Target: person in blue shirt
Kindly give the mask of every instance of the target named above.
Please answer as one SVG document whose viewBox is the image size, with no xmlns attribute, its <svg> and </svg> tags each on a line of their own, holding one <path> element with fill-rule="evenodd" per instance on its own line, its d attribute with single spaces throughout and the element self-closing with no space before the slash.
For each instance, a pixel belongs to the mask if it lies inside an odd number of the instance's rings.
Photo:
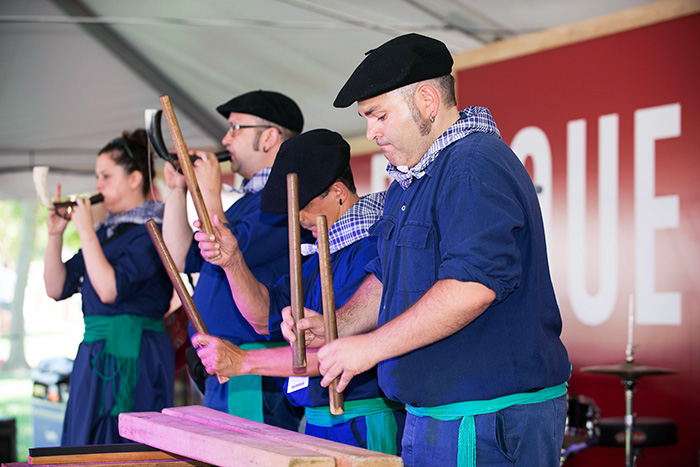
<svg viewBox="0 0 700 467">
<path fill-rule="evenodd" d="M 566 419 L 566 385 L 571 372 L 567 352 L 560 338 L 562 322 L 550 276 L 542 218 L 535 188 L 523 164 L 503 141 L 488 109 L 480 107 L 457 108 L 451 56 L 444 43 L 416 33 L 395 38 L 369 52 L 337 95 L 334 106 L 344 108 L 357 102 L 359 115 L 367 121 L 367 138 L 374 140 L 389 163 L 386 171 L 395 179 L 388 189 L 383 218 L 371 229 L 378 242 L 379 257 L 368 266 L 369 277 L 356 294 L 337 313 L 340 338 L 320 348 L 318 355 L 324 386 L 340 375 L 339 391 L 357 375 L 378 364 L 380 386 L 389 398 L 408 404 L 402 452 L 404 465 L 558 466 Z M 311 314 L 296 324 L 315 340 L 324 339 L 319 317 Z M 287 313 L 283 333 L 293 342 L 292 319 Z"/>
<path fill-rule="evenodd" d="M 338 133 L 323 129 L 303 133 L 285 142 L 281 147 L 268 182 L 262 194 L 261 209 L 274 213 L 287 212 L 286 174 L 297 173 L 299 189 L 300 225 L 317 236 L 317 216 L 325 215 L 327 219 L 335 304 L 342 305 L 366 278 L 365 266 L 377 258 L 376 238 L 369 236 L 369 227 L 381 217 L 385 192 L 360 197 L 356 192 L 350 164 L 350 146 Z M 209 373 L 230 376 L 241 374 L 254 374 L 290 376 L 285 387 L 288 399 L 296 406 L 306 407 L 306 434 L 390 454 L 398 454 L 405 415 L 403 404 L 389 401 L 378 387 L 376 368 L 369 368 L 353 380 L 344 390 L 345 412 L 341 415 L 330 414 L 328 389 L 321 387 L 315 352 L 308 352 L 306 374 L 294 374 L 292 366 L 292 354 L 289 346 L 273 349 L 243 351 L 228 341 L 198 334 L 192 337 L 192 342 Z M 272 285 L 261 284 L 250 272 L 235 237 L 218 223 L 215 217 L 216 236 L 198 232 L 195 237 L 205 259 L 221 254 L 215 262 L 225 269 L 238 308 L 258 332 L 280 340 L 281 310 L 290 304 L 290 279 L 288 274 Z M 309 256 L 301 268 L 305 307 L 322 311 L 322 294 L 317 244 L 302 244 L 302 254 Z"/>
<path fill-rule="evenodd" d="M 158 411 L 173 404 L 175 357 L 171 339 L 165 332 L 163 317 L 169 310 L 173 288 L 144 224 L 150 219 L 162 223 L 163 204 L 149 199 L 153 167 L 148 154 L 146 132 L 141 129 L 112 141 L 99 151 L 96 164 L 96 189 L 103 195 L 106 218 L 95 229 L 90 199 L 83 198 L 68 213 L 64 207 L 51 211 L 47 215 L 48 241 L 45 253 L 44 281 L 47 295 L 56 300 L 62 300 L 81 292 L 85 326 L 84 338 L 78 349 L 70 379 L 69 397 L 64 420 L 61 444 L 65 446 L 130 442 L 120 436 L 118 430 L 118 415 L 123 412 Z M 63 234 L 69 220 L 73 221 L 81 241 L 81 250 L 65 263 L 61 259 Z M 56 192 L 56 201 L 61 197 L 60 184 Z"/>
<path fill-rule="evenodd" d="M 262 281 L 275 281 L 288 271 L 288 228 L 286 215 L 264 213 L 259 208 L 262 188 L 266 185 L 272 165 L 283 142 L 302 131 L 304 120 L 298 105 L 289 97 L 274 91 L 258 90 L 241 94 L 216 108 L 227 121 L 228 129 L 221 141 L 230 154 L 232 171 L 243 176 L 242 196 L 224 212 L 221 195 L 221 169 L 217 158 L 209 152 L 195 151 L 194 169 L 209 216 L 217 215 L 239 240 L 241 250 L 255 277 Z M 163 238 L 179 270 L 189 274 L 199 273 L 193 296 L 193 300 L 209 333 L 243 346 L 269 345 L 267 340 L 253 329 L 241 315 L 234 303 L 224 270 L 202 259 L 187 218 L 185 179 L 170 164 L 166 164 L 164 172 L 169 191 L 166 199 L 163 229 Z M 203 384 L 204 406 L 253 420 L 297 431 L 303 412 L 289 404 L 281 389 L 285 379 L 253 376 L 232 379 L 222 385 L 217 378 L 206 375 Z M 193 351 L 188 360 L 191 376 L 196 377 L 199 361 Z M 252 386 L 255 390 L 247 393 Z"/>
</svg>

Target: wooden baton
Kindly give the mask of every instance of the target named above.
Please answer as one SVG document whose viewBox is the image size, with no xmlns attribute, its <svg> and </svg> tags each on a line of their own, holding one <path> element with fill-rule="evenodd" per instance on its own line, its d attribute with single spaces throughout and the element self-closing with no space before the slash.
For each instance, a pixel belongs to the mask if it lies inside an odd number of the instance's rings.
<svg viewBox="0 0 700 467">
<path fill-rule="evenodd" d="M 167 273 L 184 308 L 189 321 L 196 332 L 204 335 L 208 335 L 207 329 L 182 279 L 162 237 L 161 233 L 156 222 L 152 218 L 146 222 L 146 226 L 153 243 L 165 268 Z M 230 379 L 225 376 L 221 376 L 217 375 L 218 381 L 223 384 Z"/>
<path fill-rule="evenodd" d="M 326 341 L 331 342 L 338 338 L 334 293 L 332 277 L 332 272 L 329 239 L 327 219 L 325 215 L 320 215 L 316 217 L 318 249 L 323 312 L 326 334 Z M 329 392 L 329 402 L 331 415 L 340 415 L 344 413 L 344 400 L 342 392 L 336 390 L 340 377 L 338 376 L 331 383 L 328 388 Z"/>
<path fill-rule="evenodd" d="M 299 205 L 298 178 L 296 173 L 289 173 L 286 179 L 287 185 L 289 247 L 290 279 L 290 304 L 295 323 L 304 318 L 301 249 L 301 241 L 299 217 Z M 296 340 L 292 348 L 293 358 L 293 372 L 298 373 L 303 373 L 306 367 L 306 355 L 305 332 L 295 327 Z"/>
<path fill-rule="evenodd" d="M 213 226 L 205 205 L 184 140 L 183 138 L 168 95 L 166 94 L 159 98 L 176 151 L 178 158 L 179 164 L 184 175 L 187 187 L 192 197 L 196 212 L 199 218 L 201 230 L 209 234 L 214 234 Z M 214 260 L 219 259 L 221 255 L 220 254 L 210 259 Z"/>
</svg>

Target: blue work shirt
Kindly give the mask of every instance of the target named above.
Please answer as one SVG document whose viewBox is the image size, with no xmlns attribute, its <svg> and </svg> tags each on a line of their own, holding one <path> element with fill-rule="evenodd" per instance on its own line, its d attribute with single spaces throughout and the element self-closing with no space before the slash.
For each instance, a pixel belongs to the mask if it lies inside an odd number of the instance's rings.
<svg viewBox="0 0 700 467">
<path fill-rule="evenodd" d="M 247 192 L 225 212 L 227 225 L 236 238 L 246 263 L 257 280 L 262 283 L 275 283 L 281 277 L 289 272 L 288 231 L 287 216 L 261 212 L 260 207 L 261 190 L 257 192 Z M 193 296 L 193 301 L 200 314 L 209 334 L 226 340 L 238 345 L 245 343 L 266 341 L 266 337 L 257 333 L 241 314 L 236 305 L 225 273 L 221 267 L 210 264 L 202 258 L 197 243 L 193 241 L 186 259 L 185 272 L 190 273 L 200 272 Z M 215 376 L 206 379 L 206 387 L 204 405 L 222 411 L 228 411 L 228 394 L 227 383 L 220 384 Z M 302 242 L 313 238 L 309 232 L 302 235 Z M 281 389 L 284 380 L 276 378 Z"/>
<path fill-rule="evenodd" d="M 142 316 L 161 318 L 168 311 L 173 291 L 172 285 L 149 235 L 145 225 L 128 224 L 126 229 L 106 240 L 106 229 L 102 227 L 96 231 L 98 239 L 103 246 L 104 255 L 114 270 L 117 295 L 113 303 L 103 303 L 95 291 L 90 278 L 86 271 L 82 249 L 66 262 L 66 276 L 60 300 L 67 298 L 77 292 L 81 292 L 83 315 L 114 315 L 127 313 Z"/>
<path fill-rule="evenodd" d="M 378 324 L 382 325 L 410 307 L 439 280 L 446 279 L 481 283 L 496 293 L 496 299 L 484 313 L 458 332 L 433 344 L 379 363 L 379 384 L 388 397 L 415 406 L 429 407 L 470 400 L 483 400 L 560 384 L 568 379 L 570 367 L 566 351 L 560 339 L 562 323 L 549 272 L 541 212 L 532 180 L 519 159 L 497 135 L 475 132 L 450 144 L 405 191 L 393 182 L 387 193 L 383 218 L 372 227 L 371 233 L 378 238 L 379 257 L 367 267 L 383 284 Z"/>
<path fill-rule="evenodd" d="M 376 238 L 365 237 L 331 254 L 332 275 L 336 308 L 341 307 L 367 277 L 364 267 L 377 256 Z M 305 299 L 304 307 L 321 313 L 323 312 L 320 278 L 319 257 L 315 253 L 302 266 L 302 280 Z M 290 304 L 290 280 L 288 274 L 275 285 L 267 287 L 270 293 L 270 318 L 269 323 L 271 339 L 276 340 L 282 338 L 280 329 L 282 309 Z M 344 400 L 357 400 L 384 397 L 378 385 L 376 367 L 354 377 L 343 393 Z M 309 377 L 309 383 L 306 388 L 287 393 L 288 398 L 295 405 L 306 407 L 321 407 L 329 405 L 328 390 L 320 385 L 321 377 Z M 285 385 L 285 391 L 288 386 L 288 381 Z"/>
<path fill-rule="evenodd" d="M 262 283 L 274 283 L 281 277 L 289 272 L 288 233 L 287 216 L 265 213 L 259 210 L 261 192 L 253 193 L 247 192 L 226 211 L 226 221 L 227 225 L 236 238 L 246 263 L 256 279 Z M 204 260 L 201 256 L 197 243 L 193 241 L 186 259 L 185 273 L 200 273 L 193 296 L 193 300 L 210 334 L 227 340 L 237 345 L 250 342 L 265 341 L 265 337 L 258 334 L 239 312 L 234 300 L 226 275 L 223 269 Z"/>
</svg>

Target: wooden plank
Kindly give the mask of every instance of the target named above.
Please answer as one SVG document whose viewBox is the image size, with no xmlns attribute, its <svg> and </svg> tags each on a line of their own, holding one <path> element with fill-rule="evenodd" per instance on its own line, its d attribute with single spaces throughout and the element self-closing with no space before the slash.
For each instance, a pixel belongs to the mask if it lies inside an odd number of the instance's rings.
<svg viewBox="0 0 700 467">
<path fill-rule="evenodd" d="M 700 12 L 700 2 L 696 0 L 662 0 L 571 24 L 535 32 L 488 44 L 480 48 L 467 51 L 454 56 L 453 73 L 465 69 L 514 58 L 525 55 L 535 53 L 627 31 L 691 15 Z"/>
<path fill-rule="evenodd" d="M 261 466 L 328 467 L 335 466 L 334 457 L 321 455 L 312 451 L 230 430 L 223 429 L 194 421 L 155 412 L 140 412 L 119 414 L 119 434 L 125 438 L 197 460 L 223 467 L 234 466 Z"/>
<path fill-rule="evenodd" d="M 299 448 L 303 448 L 324 455 L 332 456 L 336 459 L 338 467 L 401 467 L 403 463 L 400 457 L 372 451 L 306 435 L 276 427 L 251 421 L 201 406 L 186 406 L 163 409 L 163 413 L 174 417 L 178 417 L 215 427 L 246 434 L 277 443 Z"/>
<path fill-rule="evenodd" d="M 186 459 L 171 453 L 165 452 L 146 445 L 134 443 L 126 443 L 124 444 L 77 446 L 30 448 L 28 464 L 33 465 L 48 465 L 86 463 L 113 462 L 144 461 L 173 460 L 188 461 L 192 465 L 204 465 L 199 462 Z"/>
<path fill-rule="evenodd" d="M 1 467 L 10 467 L 51 466 L 60 465 L 63 467 L 191 467 L 195 466 L 200 467 L 216 467 L 209 464 L 196 461 L 191 461 L 179 459 L 173 459 L 171 460 L 154 460 L 105 462 L 92 462 L 86 463 L 82 462 L 59 464 L 39 464 L 19 463 L 3 463 Z"/>
</svg>

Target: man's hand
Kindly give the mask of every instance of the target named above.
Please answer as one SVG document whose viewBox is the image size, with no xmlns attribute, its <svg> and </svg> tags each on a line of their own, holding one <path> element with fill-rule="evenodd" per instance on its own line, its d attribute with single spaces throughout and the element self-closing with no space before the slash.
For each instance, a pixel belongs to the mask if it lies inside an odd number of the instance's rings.
<svg viewBox="0 0 700 467">
<path fill-rule="evenodd" d="M 199 150 L 189 153 L 198 157 L 193 164 L 193 170 L 204 197 L 206 191 L 209 196 L 216 197 L 220 197 L 221 187 L 221 166 L 215 154 Z"/>
<path fill-rule="evenodd" d="M 164 174 L 164 178 L 168 189 L 177 189 L 184 190 L 186 187 L 186 181 L 184 175 L 177 171 L 177 170 L 172 163 L 166 163 L 163 170 Z"/>
<path fill-rule="evenodd" d="M 371 334 L 363 334 L 335 340 L 324 346 L 318 351 L 319 369 L 323 377 L 321 385 L 326 388 L 336 377 L 340 375 L 337 391 L 342 392 L 349 383 L 353 377 L 370 369 L 379 363 L 375 356 Z"/>
<path fill-rule="evenodd" d="M 301 330 L 305 330 L 305 343 L 307 347 L 313 348 L 322 346 L 326 342 L 325 329 L 325 325 L 323 315 L 309 309 L 304 308 L 304 316 L 296 325 Z M 292 344 L 296 341 L 295 327 L 295 321 L 289 306 L 282 309 L 282 316 L 283 320 L 281 324 L 281 330 L 285 339 Z"/>
<path fill-rule="evenodd" d="M 198 243 L 201 255 L 207 261 L 224 269 L 234 268 L 239 260 L 243 260 L 242 255 L 237 240 L 231 231 L 226 226 L 222 224 L 217 214 L 214 214 L 212 221 L 214 231 L 213 235 L 200 230 L 195 233 L 194 238 Z M 194 223 L 195 228 L 202 228 L 198 219 Z"/>
<path fill-rule="evenodd" d="M 197 333 L 192 338 L 192 344 L 195 349 L 207 372 L 212 375 L 230 377 L 237 376 L 242 374 L 242 366 L 246 356 L 247 352 L 228 341 L 215 337 Z"/>
</svg>

